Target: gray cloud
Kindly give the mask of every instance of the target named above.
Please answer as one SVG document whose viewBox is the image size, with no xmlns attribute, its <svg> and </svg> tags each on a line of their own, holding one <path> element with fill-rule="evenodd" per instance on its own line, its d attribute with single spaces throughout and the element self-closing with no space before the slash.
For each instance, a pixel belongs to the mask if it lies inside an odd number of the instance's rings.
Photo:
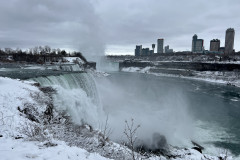
<svg viewBox="0 0 240 160">
<path fill-rule="evenodd" d="M 108 53 L 120 51 L 118 53 L 133 52 L 135 44 L 142 44 L 149 48 L 151 43 L 156 43 L 157 38 L 165 38 L 165 44 L 169 44 L 174 50 L 190 50 L 191 46 L 191 37 L 196 33 L 205 40 L 205 48 L 209 49 L 209 41 L 214 38 L 221 38 L 221 45 L 224 45 L 225 30 L 230 27 L 235 28 L 235 49 L 240 51 L 240 38 L 239 34 L 240 28 L 240 19 L 238 11 L 240 7 L 240 2 L 237 0 L 226 1 L 228 0 L 199 0 L 195 1 L 185 0 L 133 0 L 129 1 L 117 0 L 67 0 L 69 1 L 59 0 L 52 1 L 46 0 L 9 0 L 0 2 L 0 47 L 15 47 L 28 48 L 37 45 L 49 45 L 53 47 L 64 48 L 75 50 L 79 50 L 86 54 L 103 54 L 107 47 Z"/>
<path fill-rule="evenodd" d="M 101 34 L 102 30 L 100 26 L 98 15 L 95 14 L 95 9 L 89 1 L 85 0 L 77 1 L 79 0 L 58 1 L 40 0 L 42 1 L 34 0 L 11 0 L 7 1 L 0 1 L 0 47 L 22 47 L 27 48 L 36 45 L 48 45 L 55 47 L 79 50 L 87 53 L 94 54 L 99 52 L 103 53 L 105 45 Z"/>
</svg>

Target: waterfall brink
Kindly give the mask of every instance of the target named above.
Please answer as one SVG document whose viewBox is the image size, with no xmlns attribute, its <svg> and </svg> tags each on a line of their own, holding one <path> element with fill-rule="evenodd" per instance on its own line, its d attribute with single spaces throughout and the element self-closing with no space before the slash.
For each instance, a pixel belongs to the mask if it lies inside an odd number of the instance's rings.
<svg viewBox="0 0 240 160">
<path fill-rule="evenodd" d="M 83 71 L 84 69 L 84 68 L 79 66 L 79 64 L 75 64 L 73 65 L 62 65 L 61 68 L 63 71 Z"/>
<path fill-rule="evenodd" d="M 100 102 L 95 82 L 91 74 L 85 73 L 68 73 L 70 74 L 65 74 L 57 76 L 52 76 L 33 78 L 32 80 L 36 82 L 40 83 L 41 86 L 50 86 L 56 89 L 57 93 L 53 97 L 54 105 L 58 111 L 66 111 L 71 117 L 73 122 L 77 124 L 87 123 L 95 127 L 97 127 L 98 122 L 103 112 Z"/>
</svg>

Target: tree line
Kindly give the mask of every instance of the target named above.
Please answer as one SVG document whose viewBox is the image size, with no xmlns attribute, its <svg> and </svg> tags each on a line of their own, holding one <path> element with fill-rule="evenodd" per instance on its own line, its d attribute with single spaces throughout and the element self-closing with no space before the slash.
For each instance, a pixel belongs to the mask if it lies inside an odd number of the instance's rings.
<svg viewBox="0 0 240 160">
<path fill-rule="evenodd" d="M 17 54 L 21 55 L 25 54 L 32 55 L 41 55 L 58 56 L 65 56 L 63 57 L 70 56 L 78 56 L 76 57 L 82 56 L 82 53 L 78 51 L 68 52 L 63 49 L 57 48 L 58 49 L 53 48 L 53 50 L 50 46 L 46 45 L 47 46 L 35 46 L 35 47 L 24 50 L 23 50 L 19 48 L 14 49 L 10 48 L 6 48 L 2 49 L 0 47 L 0 54 L 3 55 L 7 55 L 5 54 L 12 55 Z"/>
</svg>

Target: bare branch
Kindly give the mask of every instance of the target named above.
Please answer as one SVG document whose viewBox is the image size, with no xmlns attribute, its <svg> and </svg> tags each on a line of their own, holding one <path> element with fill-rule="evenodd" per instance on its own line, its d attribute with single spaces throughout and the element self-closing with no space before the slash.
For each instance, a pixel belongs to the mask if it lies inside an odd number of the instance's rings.
<svg viewBox="0 0 240 160">
<path fill-rule="evenodd" d="M 107 114 L 106 120 L 104 126 L 103 128 L 102 126 L 101 124 L 100 129 L 100 133 L 98 135 L 98 139 L 101 143 L 102 146 L 104 146 L 109 139 L 110 135 L 112 134 L 112 130 L 109 126 L 108 121 L 108 116 Z M 103 129 L 102 131 L 102 127 Z"/>
<path fill-rule="evenodd" d="M 140 128 L 140 125 L 134 126 L 134 119 L 131 119 L 131 123 L 130 125 L 126 119 L 125 122 L 125 126 L 124 133 L 127 138 L 129 147 L 130 147 L 131 151 L 132 159 L 134 160 L 136 159 L 134 150 L 134 146 L 137 139 L 136 134 L 138 128 Z"/>
</svg>

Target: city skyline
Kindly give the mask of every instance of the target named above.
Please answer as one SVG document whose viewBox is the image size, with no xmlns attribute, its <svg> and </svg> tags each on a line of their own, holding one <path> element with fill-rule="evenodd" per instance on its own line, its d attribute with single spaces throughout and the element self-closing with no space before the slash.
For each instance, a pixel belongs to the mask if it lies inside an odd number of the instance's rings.
<svg viewBox="0 0 240 160">
<path fill-rule="evenodd" d="M 13 48 L 28 48 L 39 45 L 48 45 L 54 48 L 60 48 L 70 50 L 79 50 L 87 55 L 122 54 L 134 54 L 133 45 L 140 44 L 150 49 L 152 43 L 156 43 L 156 39 L 160 38 L 164 38 L 164 44 L 169 45 L 176 51 L 182 51 L 186 50 L 191 51 L 192 36 L 196 34 L 204 39 L 206 50 L 210 47 L 208 42 L 213 39 L 221 39 L 221 46 L 224 46 L 225 40 L 225 30 L 230 27 L 235 29 L 235 40 L 234 47 L 236 51 L 240 51 L 240 19 L 239 15 L 240 1 L 236 0 L 229 1 L 225 0 L 217 0 L 209 1 L 205 0 L 197 1 L 181 0 L 183 1 L 173 0 L 133 0 L 129 1 L 93 0 L 86 1 L 72 0 L 66 1 L 62 0 L 56 1 L 41 0 L 43 1 L 16 0 L 0 1 L 0 48 L 10 47 Z"/>
<path fill-rule="evenodd" d="M 205 39 L 203 36 L 202 39 L 198 39 L 199 40 L 203 40 L 203 42 L 201 42 L 203 49 L 202 51 L 210 51 L 211 46 L 211 42 L 217 40 L 219 40 L 219 49 L 225 48 L 226 44 L 226 37 L 228 34 L 227 35 L 227 30 L 233 30 L 234 34 L 232 38 L 233 38 L 233 42 L 230 43 L 233 43 L 233 47 L 232 49 L 236 52 L 240 52 L 240 45 L 236 45 L 236 44 L 240 44 L 240 41 L 238 41 L 236 41 L 236 31 L 233 27 L 229 27 L 223 31 L 223 35 L 221 35 L 222 39 L 221 38 L 211 37 L 208 34 L 209 38 L 208 36 L 209 41 L 205 41 Z M 184 50 L 180 50 L 173 48 L 174 52 L 180 52 L 187 51 L 192 52 L 193 50 L 193 42 L 191 39 L 191 45 L 188 46 L 191 47 Z M 151 47 L 150 42 L 145 44 L 138 44 L 136 45 L 141 45 L 147 48 L 151 48 L 150 45 Z M 160 52 L 160 53 L 166 53 L 164 48 L 170 45 L 172 45 L 168 43 L 165 45 L 163 45 L 163 52 Z M 156 44 L 157 48 L 159 46 L 157 45 L 159 40 L 164 40 L 164 44 L 166 39 L 167 40 L 168 39 L 162 38 L 158 38 Z M 127 53 L 129 54 L 124 54 L 127 55 L 134 55 L 134 52 L 131 51 Z M 196 35 L 197 37 L 198 38 L 198 34 L 194 34 L 193 37 Z M 237 40 L 240 38 L 238 37 L 237 37 Z M 154 53 L 159 53 L 158 51 Z M 131 45 L 131 49 L 132 51 L 132 47 Z M 110 53 L 109 55 L 111 55 Z"/>
<path fill-rule="evenodd" d="M 204 39 L 199 39 L 197 34 L 194 34 L 192 38 L 192 40 L 191 51 L 187 50 L 179 51 L 175 51 L 178 52 L 183 52 L 202 53 L 218 53 L 231 54 L 235 52 L 239 52 L 234 48 L 235 34 L 235 29 L 233 28 L 229 28 L 226 30 L 225 37 L 225 43 L 222 47 L 221 45 L 221 41 L 218 39 L 214 39 L 210 40 L 209 44 L 209 49 L 205 48 L 204 41 Z M 159 53 L 157 54 L 166 53 L 173 53 L 175 52 L 174 50 L 169 48 L 169 43 L 168 45 L 164 45 L 164 38 L 159 38 L 161 39 L 157 39 L 157 51 L 155 52 L 152 50 L 153 53 Z M 136 48 L 134 53 L 135 56 L 146 55 L 151 55 L 150 53 L 142 54 L 142 45 L 136 45 Z M 154 45 L 155 48 L 155 44 L 151 44 Z M 149 48 L 145 48 L 148 49 L 149 51 Z"/>
</svg>

